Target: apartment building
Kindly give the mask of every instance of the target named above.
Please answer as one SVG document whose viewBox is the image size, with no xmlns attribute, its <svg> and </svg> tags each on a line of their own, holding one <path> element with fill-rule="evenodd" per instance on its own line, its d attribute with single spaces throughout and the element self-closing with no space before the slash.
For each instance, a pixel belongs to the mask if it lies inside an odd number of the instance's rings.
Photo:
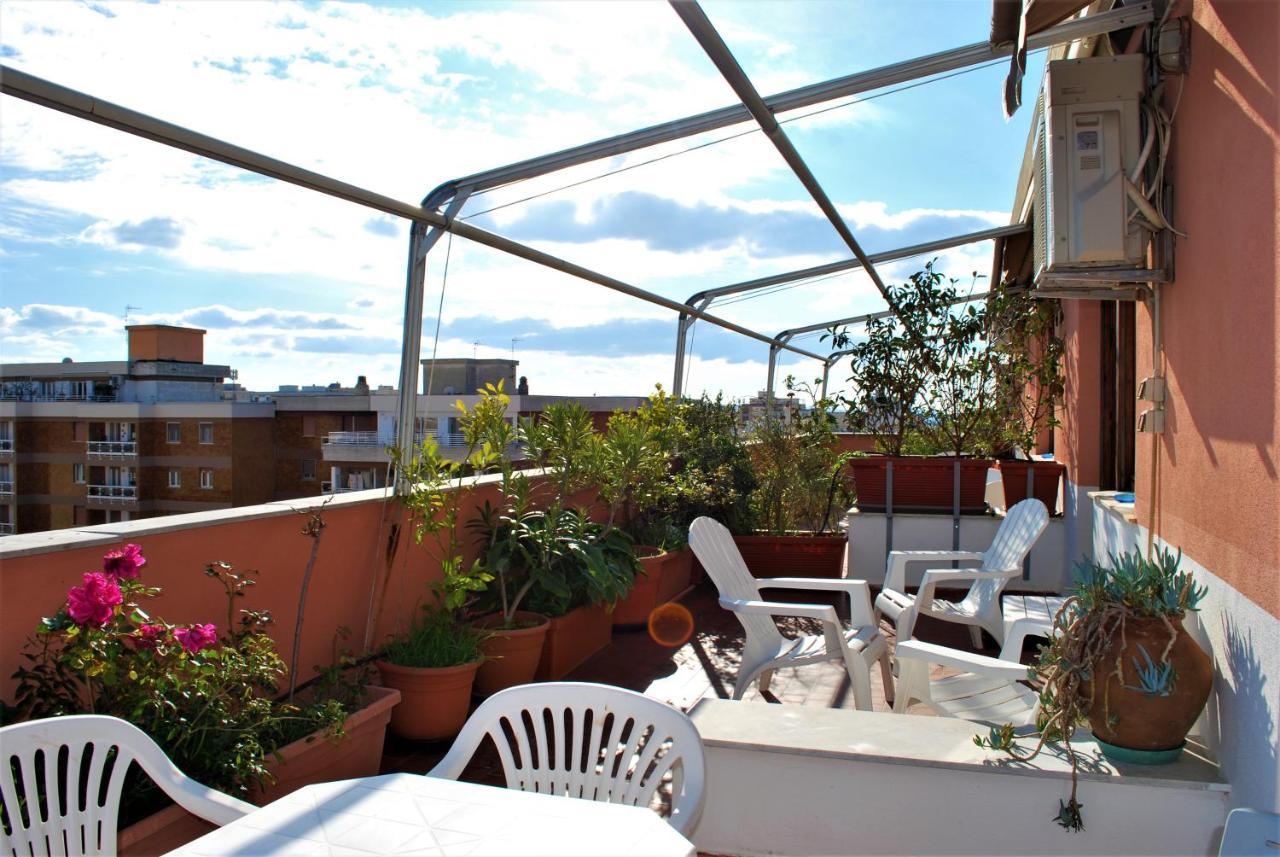
<svg viewBox="0 0 1280 857">
<path fill-rule="evenodd" d="M 128 360 L 0 365 L 0 514 L 1 532 L 28 532 L 257 503 L 272 499 L 274 487 L 271 471 L 273 406 L 267 401 L 224 399 L 223 382 L 234 375 L 230 367 L 203 361 L 203 330 L 159 325 L 128 326 Z"/>
</svg>

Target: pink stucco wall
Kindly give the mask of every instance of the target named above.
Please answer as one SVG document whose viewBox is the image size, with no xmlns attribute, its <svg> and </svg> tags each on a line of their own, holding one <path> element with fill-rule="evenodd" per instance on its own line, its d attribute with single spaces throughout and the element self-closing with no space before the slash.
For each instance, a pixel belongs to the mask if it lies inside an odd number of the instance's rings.
<svg viewBox="0 0 1280 857">
<path fill-rule="evenodd" d="M 1059 412 L 1060 425 L 1055 429 L 1054 450 L 1056 459 L 1067 467 L 1067 479 L 1082 488 L 1095 487 L 1099 484 L 1100 452 L 1099 448 L 1100 394 L 1101 375 L 1099 345 L 1101 314 L 1096 301 L 1062 300 L 1062 321 L 1058 331 L 1064 340 L 1065 389 L 1062 406 Z"/>
<path fill-rule="evenodd" d="M 1138 436 L 1136 487 L 1140 520 L 1274 616 L 1280 616 L 1280 484 L 1277 439 L 1280 410 L 1277 334 L 1280 324 L 1280 256 L 1277 252 L 1280 187 L 1280 3 L 1196 0 L 1192 5 L 1191 70 L 1182 83 L 1170 82 L 1165 103 L 1185 85 L 1175 125 L 1171 174 L 1176 196 L 1175 224 L 1189 236 L 1178 243 L 1175 282 L 1163 288 L 1164 369 L 1168 379 L 1166 430 L 1154 451 L 1150 436 Z M 1152 374 L 1150 311 L 1138 309 L 1138 375 Z"/>
</svg>

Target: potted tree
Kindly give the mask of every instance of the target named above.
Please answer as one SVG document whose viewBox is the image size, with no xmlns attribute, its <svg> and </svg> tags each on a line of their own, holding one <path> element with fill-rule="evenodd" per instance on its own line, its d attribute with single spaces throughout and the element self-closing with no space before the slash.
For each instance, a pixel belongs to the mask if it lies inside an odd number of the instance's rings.
<svg viewBox="0 0 1280 857">
<path fill-rule="evenodd" d="M 865 337 L 855 342 L 846 330 L 833 332 L 833 347 L 849 349 L 853 394 L 843 399 L 854 427 L 875 435 L 878 455 L 858 457 L 851 461 L 859 509 L 882 512 L 888 506 L 891 477 L 893 509 L 902 511 L 951 512 L 954 507 L 954 480 L 960 478 L 960 512 L 985 511 L 985 480 L 998 414 L 997 362 L 986 336 L 986 307 L 955 308 L 962 301 L 956 279 L 947 279 L 929 263 L 902 285 L 889 288 L 897 316 L 868 320 Z"/>
<path fill-rule="evenodd" d="M 436 740 L 455 736 L 465 722 L 477 671 L 481 667 L 484 635 L 465 621 L 465 612 L 476 595 L 484 590 L 492 577 L 477 563 L 466 565 L 460 531 L 461 482 L 467 473 L 478 475 L 493 467 L 505 449 L 486 442 L 485 429 L 499 403 L 492 399 L 482 399 L 471 412 L 459 403 L 466 454 L 460 461 L 443 457 L 433 437 L 427 436 L 411 461 L 403 463 L 393 449 L 392 454 L 399 476 L 401 502 L 410 513 L 416 543 L 424 544 L 441 569 L 441 577 L 430 585 L 431 598 L 409 624 L 383 650 L 377 664 L 384 683 L 401 691 L 402 701 L 391 719 L 391 728 L 406 739 Z"/>
<path fill-rule="evenodd" d="M 681 541 L 685 540 L 692 521 L 701 516 L 711 517 L 725 525 L 734 535 L 750 535 L 755 529 L 755 514 L 750 497 L 757 483 L 752 461 L 740 430 L 737 408 L 718 395 L 714 400 L 704 395 L 699 399 L 682 402 L 675 408 L 674 455 L 671 466 L 673 490 L 671 522 Z M 692 560 L 693 581 L 700 580 L 704 571 L 695 556 Z"/>
<path fill-rule="evenodd" d="M 1064 392 L 1065 382 L 1062 366 L 1064 342 L 1056 333 L 1061 309 L 1056 301 L 1038 300 L 1028 291 L 1014 291 L 1005 286 L 998 289 L 988 303 L 992 347 L 997 355 L 997 386 L 1004 418 L 1004 438 L 1009 449 L 1022 451 L 1028 458 L 1022 459 L 1003 454 L 999 461 L 1006 509 L 1029 496 L 1039 499 L 1052 513 L 1055 509 L 1061 480 L 1066 468 L 1058 462 L 1035 457 L 1033 453 L 1044 433 L 1058 427 L 1057 408 Z"/>
<path fill-rule="evenodd" d="M 749 438 L 748 448 L 755 474 L 755 487 L 750 496 L 756 527 L 754 533 L 734 537 L 745 563 L 755 576 L 839 577 L 845 548 L 844 536 L 836 530 L 839 515 L 847 508 L 852 497 L 843 478 L 849 455 L 837 452 L 831 400 L 816 398 L 811 386 L 786 378 L 790 402 L 785 419 L 771 415 L 756 425 Z M 795 392 L 808 396 L 812 404 L 807 408 L 796 401 Z"/>
<path fill-rule="evenodd" d="M 503 460 L 499 507 L 486 506 L 476 524 L 483 537 L 483 565 L 493 577 L 489 599 L 499 609 L 476 623 L 489 633 L 485 654 L 490 658 L 478 673 L 476 691 L 485 694 L 534 679 L 542 658 L 544 642 L 550 635 L 573 635 L 575 643 L 562 639 L 553 645 L 558 650 L 567 646 L 577 655 L 556 655 L 558 665 L 607 645 L 612 627 L 604 605 L 610 605 L 630 588 L 630 564 L 617 562 L 619 543 L 612 529 L 592 525 L 588 510 L 573 506 L 575 496 L 593 484 L 598 456 L 591 415 L 578 403 L 556 403 L 544 411 L 541 420 L 523 419 L 520 430 L 528 457 L 543 467 L 546 481 L 539 485 Z M 488 442 L 496 446 L 514 441 L 516 433 L 505 420 L 492 419 L 487 422 Z M 553 629 L 547 614 L 523 609 L 526 605 L 565 611 Z M 506 398 L 499 388 L 481 392 L 505 411 Z M 585 596 L 595 603 L 574 603 Z M 576 608 L 585 614 L 567 618 Z"/>
<path fill-rule="evenodd" d="M 608 526 L 618 525 L 634 543 L 638 569 L 631 592 L 614 606 L 612 620 L 615 626 L 644 625 L 653 609 L 683 592 L 691 583 L 692 553 L 671 517 L 679 484 L 672 476 L 672 467 L 681 431 L 676 405 L 659 386 L 644 405 L 634 413 L 617 412 L 610 417 L 606 432 L 598 441 L 598 483 L 601 497 L 609 506 Z"/>
<path fill-rule="evenodd" d="M 1077 726 L 1087 721 L 1104 754 L 1120 762 L 1154 764 L 1172 761 L 1180 754 L 1187 735 L 1207 701 L 1213 683 L 1213 661 L 1187 633 L 1182 624 L 1187 611 L 1196 611 L 1207 590 L 1179 568 L 1181 557 L 1158 547 L 1149 557 L 1135 551 L 1111 557 L 1109 567 L 1090 562 L 1078 564 L 1076 589 L 1054 619 L 1055 633 L 1031 671 L 1042 685 L 1037 742 L 1029 749 L 1018 744 L 1011 724 L 992 728 L 988 736 L 974 736 L 977 745 L 1006 752 L 1022 762 L 1034 759 L 1049 742 L 1060 743 L 1072 767 L 1072 788 L 1068 800 L 1061 802 L 1056 822 L 1070 830 L 1083 830 L 1081 804 L 1077 798 L 1079 755 L 1071 743 Z"/>
</svg>

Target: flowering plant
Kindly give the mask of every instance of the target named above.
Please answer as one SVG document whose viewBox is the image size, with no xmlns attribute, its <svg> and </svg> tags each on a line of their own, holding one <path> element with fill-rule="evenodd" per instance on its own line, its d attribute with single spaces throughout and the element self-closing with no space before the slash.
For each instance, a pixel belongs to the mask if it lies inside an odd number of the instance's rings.
<svg viewBox="0 0 1280 857">
<path fill-rule="evenodd" d="M 42 620 L 24 655 L 30 665 L 18 669 L 17 710 L 24 719 L 81 713 L 109 714 L 133 722 L 154 738 L 178 767 L 200 782 L 225 792 L 244 795 L 272 780 L 265 761 L 283 744 L 321 728 L 338 733 L 347 711 L 337 700 L 320 701 L 305 708 L 276 701 L 277 685 L 287 670 L 265 629 L 272 619 L 266 612 L 242 610 L 236 622 L 235 602 L 254 581 L 223 562 L 209 563 L 204 573 L 221 584 L 228 604 L 225 623 L 170 624 L 149 613 L 142 605 L 161 591 L 142 582 L 139 571 L 147 564 L 140 547 L 132 544 L 103 556 L 102 570 L 85 573 L 56 614 Z M 143 780 L 126 790 L 126 801 L 149 804 Z"/>
</svg>

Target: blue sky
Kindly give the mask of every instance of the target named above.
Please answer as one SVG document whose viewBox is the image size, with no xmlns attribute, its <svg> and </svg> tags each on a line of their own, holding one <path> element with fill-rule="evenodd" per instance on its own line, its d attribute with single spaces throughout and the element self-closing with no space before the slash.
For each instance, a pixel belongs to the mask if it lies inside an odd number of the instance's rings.
<svg viewBox="0 0 1280 857">
<path fill-rule="evenodd" d="M 0 55 L 16 68 L 410 202 L 450 178 L 733 103 L 733 94 L 665 3 L 109 3 L 34 2 L 5 4 Z M 285 383 L 393 383 L 397 375 L 407 223 L 6 97 L 0 103 L 0 360 L 120 359 L 124 319 L 206 327 L 206 359 L 238 367 L 242 384 L 267 391 Z M 764 136 L 742 125 L 491 191 L 472 200 L 462 214 L 472 222 L 676 300 L 710 287 L 846 258 L 848 254 Z M 1001 64 L 830 109 L 782 115 L 789 134 L 869 253 L 1006 223 L 1031 111 L 1006 122 L 1000 112 Z M 517 356 L 536 393 L 637 394 L 670 382 L 673 314 L 457 239 L 441 242 L 429 260 L 425 355 L 441 315 L 439 356 Z M 760 91 L 767 94 L 985 39 L 990 2 L 764 2 L 711 2 L 703 6 Z M 727 318 L 767 332 L 882 308 L 865 274 L 854 273 L 712 308 Z M 688 389 L 748 395 L 764 384 L 765 346 L 702 326 L 695 339 Z M 938 267 L 955 277 L 990 271 L 990 246 L 982 244 L 943 254 Z M 882 266 L 886 279 L 904 279 L 925 258 Z M 782 371 L 812 378 L 816 363 L 785 360 Z M 1034 56 L 1028 81 L 1039 80 L 1040 58 Z M 450 272 L 440 304 L 446 253 Z"/>
</svg>

